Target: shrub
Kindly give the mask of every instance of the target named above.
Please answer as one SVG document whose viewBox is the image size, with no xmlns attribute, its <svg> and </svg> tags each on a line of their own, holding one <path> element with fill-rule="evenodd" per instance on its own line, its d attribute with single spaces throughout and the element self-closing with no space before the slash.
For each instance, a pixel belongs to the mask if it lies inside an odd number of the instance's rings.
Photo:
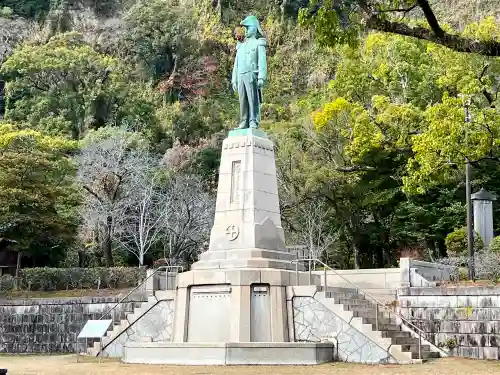
<svg viewBox="0 0 500 375">
<path fill-rule="evenodd" d="M 493 239 L 489 246 L 489 251 L 496 254 L 500 254 L 500 236 L 498 236 L 494 238 Z"/>
<path fill-rule="evenodd" d="M 474 272 L 476 280 L 481 280 L 498 281 L 500 277 L 500 254 L 482 250 L 475 253 L 474 260 Z M 467 280 L 468 278 L 467 274 L 468 256 L 461 256 L 459 257 L 450 257 L 442 259 L 439 262 L 451 267 L 452 278 L 455 280 Z"/>
<path fill-rule="evenodd" d="M 27 268 L 22 270 L 20 276 L 22 289 L 42 291 L 56 290 L 105 288 L 123 288 L 135 286 L 145 277 L 145 269 L 134 267 L 115 267 L 107 268 L 103 267 L 89 268 L 49 268 Z"/>
<path fill-rule="evenodd" d="M 15 286 L 15 278 L 9 275 L 5 275 L 0 277 L 0 295 L 4 295 L 14 290 Z"/>
<path fill-rule="evenodd" d="M 467 238 L 467 228 L 463 227 L 452 232 L 448 234 L 445 240 L 445 244 L 447 249 L 447 255 L 450 257 L 455 257 L 466 256 L 468 251 Z M 482 250 L 484 246 L 481 238 L 476 232 L 474 235 L 474 246 L 475 252 Z"/>
<path fill-rule="evenodd" d="M 8 7 L 4 7 L 0 8 L 0 17 L 9 18 L 13 16 L 13 12 L 12 8 Z"/>
</svg>

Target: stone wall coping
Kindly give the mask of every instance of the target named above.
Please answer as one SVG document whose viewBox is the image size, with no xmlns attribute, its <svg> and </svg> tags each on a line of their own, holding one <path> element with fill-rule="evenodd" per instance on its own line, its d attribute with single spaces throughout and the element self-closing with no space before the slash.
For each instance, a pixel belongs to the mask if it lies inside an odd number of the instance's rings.
<svg viewBox="0 0 500 375">
<path fill-rule="evenodd" d="M 359 274 L 396 274 L 400 273 L 400 268 L 389 268 L 385 269 L 362 269 L 340 270 L 327 270 L 327 274 L 329 275 L 336 274 L 342 275 Z M 322 274 L 325 272 L 323 271 L 313 271 L 314 274 Z"/>
<path fill-rule="evenodd" d="M 43 305 L 63 305 L 86 304 L 91 304 L 114 303 L 118 302 L 123 296 L 109 296 L 107 297 L 68 297 L 52 298 L 18 299 L 0 299 L 0 306 L 29 306 L 36 305 L 34 306 Z M 126 302 L 141 302 L 141 299 L 135 298 Z"/>
<path fill-rule="evenodd" d="M 398 296 L 459 296 L 463 295 L 468 296 L 500 295 L 500 286 L 477 286 L 455 285 L 443 285 L 435 287 L 414 287 L 398 288 Z"/>
</svg>

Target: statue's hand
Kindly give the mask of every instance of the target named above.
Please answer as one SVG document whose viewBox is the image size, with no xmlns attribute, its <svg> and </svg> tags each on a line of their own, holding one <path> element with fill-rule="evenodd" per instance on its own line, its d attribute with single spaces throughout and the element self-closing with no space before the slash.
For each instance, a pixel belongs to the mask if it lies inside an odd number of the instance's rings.
<svg viewBox="0 0 500 375">
<path fill-rule="evenodd" d="M 258 87 L 261 88 L 264 86 L 264 80 L 262 79 L 258 79 Z"/>
<path fill-rule="evenodd" d="M 232 82 L 232 88 L 234 92 L 237 92 L 238 90 L 237 84 L 236 82 Z"/>
</svg>

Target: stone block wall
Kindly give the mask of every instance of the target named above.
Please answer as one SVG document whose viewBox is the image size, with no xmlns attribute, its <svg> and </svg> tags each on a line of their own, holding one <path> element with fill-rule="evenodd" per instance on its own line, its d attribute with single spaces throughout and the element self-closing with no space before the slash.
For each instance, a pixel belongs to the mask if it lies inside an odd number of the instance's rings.
<svg viewBox="0 0 500 375">
<path fill-rule="evenodd" d="M 89 319 L 98 319 L 119 301 L 119 297 L 93 297 L 50 299 L 13 300 L 0 301 L 0 353 L 17 353 L 21 354 L 38 353 L 75 353 L 82 349 L 83 342 L 77 347 L 77 336 L 85 324 Z M 118 305 L 114 320 L 125 319 L 127 312 L 131 312 L 138 302 L 128 302 Z"/>
<path fill-rule="evenodd" d="M 429 340 L 436 345 L 450 348 L 450 355 L 454 355 L 474 358 L 495 359 L 500 359 L 500 287 L 488 286 L 443 286 L 441 287 L 419 287 L 403 288 L 398 291 L 398 299 L 401 313 L 417 326 L 424 330 L 428 335 Z"/>
</svg>

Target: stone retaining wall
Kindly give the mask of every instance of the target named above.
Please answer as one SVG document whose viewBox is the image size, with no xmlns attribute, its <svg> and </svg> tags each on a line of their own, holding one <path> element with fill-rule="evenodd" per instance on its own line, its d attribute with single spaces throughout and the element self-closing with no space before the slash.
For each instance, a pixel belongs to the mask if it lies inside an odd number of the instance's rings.
<svg viewBox="0 0 500 375">
<path fill-rule="evenodd" d="M 500 343 L 500 287 L 476 286 L 444 286 L 442 287 L 421 287 L 403 288 L 398 291 L 398 297 L 401 313 L 413 323 L 428 333 L 430 341 L 439 346 L 450 347 L 450 355 L 455 355 L 475 358 L 500 359 L 499 347 Z"/>
<path fill-rule="evenodd" d="M 94 297 L 47 299 L 15 300 L 8 300 L 0 301 L 0 353 L 17 353 L 21 354 L 36 353 L 74 353 L 83 348 L 77 346 L 77 336 L 88 319 L 98 319 L 105 313 L 111 309 L 115 303 L 119 301 L 119 297 Z M 125 319 L 127 312 L 132 311 L 136 302 L 128 302 L 122 304 L 116 309 L 115 320 Z M 133 299 L 139 301 L 140 297 Z"/>
</svg>

